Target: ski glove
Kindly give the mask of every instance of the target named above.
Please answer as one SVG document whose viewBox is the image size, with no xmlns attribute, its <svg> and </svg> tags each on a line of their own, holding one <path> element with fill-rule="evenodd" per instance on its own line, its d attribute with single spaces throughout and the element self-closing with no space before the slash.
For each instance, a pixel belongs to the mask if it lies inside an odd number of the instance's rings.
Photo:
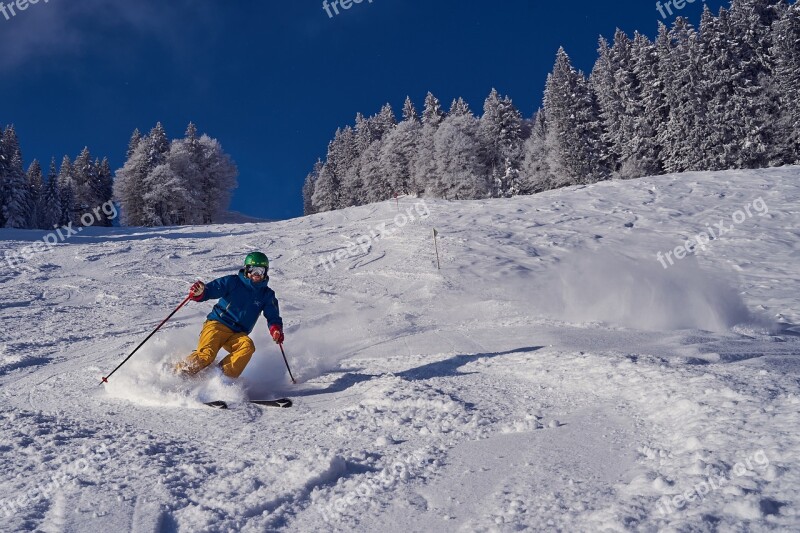
<svg viewBox="0 0 800 533">
<path fill-rule="evenodd" d="M 194 301 L 201 301 L 205 290 L 205 284 L 201 281 L 197 281 L 190 287 L 189 297 Z"/>
<path fill-rule="evenodd" d="M 281 325 L 274 324 L 269 329 L 270 333 L 273 339 L 276 343 L 281 344 L 284 342 L 284 336 Z"/>
</svg>

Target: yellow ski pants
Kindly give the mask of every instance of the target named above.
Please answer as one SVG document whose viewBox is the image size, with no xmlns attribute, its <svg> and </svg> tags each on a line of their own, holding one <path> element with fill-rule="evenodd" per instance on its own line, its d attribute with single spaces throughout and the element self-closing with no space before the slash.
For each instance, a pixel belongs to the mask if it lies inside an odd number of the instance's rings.
<svg viewBox="0 0 800 533">
<path fill-rule="evenodd" d="M 178 371 L 193 375 L 212 364 L 215 360 L 220 349 L 224 348 L 229 353 L 219 364 L 224 374 L 232 378 L 238 378 L 244 370 L 255 351 L 255 346 L 252 340 L 247 334 L 234 332 L 222 323 L 212 320 L 207 320 L 203 325 L 197 349 L 181 363 L 177 367 Z"/>
</svg>

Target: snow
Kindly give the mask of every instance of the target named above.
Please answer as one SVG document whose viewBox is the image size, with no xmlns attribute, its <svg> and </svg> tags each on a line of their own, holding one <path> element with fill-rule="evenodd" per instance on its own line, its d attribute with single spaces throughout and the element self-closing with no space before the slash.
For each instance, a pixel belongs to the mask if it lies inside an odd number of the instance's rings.
<svg viewBox="0 0 800 533">
<path fill-rule="evenodd" d="M 0 394 L 2 398 L 0 527 L 4 530 L 79 531 L 322 531 L 709 530 L 796 530 L 800 525 L 800 435 L 800 275 L 800 167 L 767 170 L 691 173 L 580 186 L 514 199 L 459 202 L 424 199 L 429 214 L 375 240 L 326 270 L 319 261 L 397 216 L 393 201 L 280 222 L 176 228 L 87 228 L 30 259 L 35 269 L 0 271 Z M 103 386 L 99 383 L 182 299 L 192 281 L 233 273 L 247 252 L 262 249 L 271 257 L 271 284 L 280 299 L 287 337 L 285 348 L 299 385 L 292 385 L 263 320 L 252 334 L 258 350 L 239 383 L 212 371 L 187 382 L 170 375 L 169 367 L 192 350 L 211 303 L 190 303 Z M 664 268 L 656 258 L 724 219 L 760 198 L 767 207 L 708 244 L 707 249 Z M 0 230 L 0 253 L 19 250 L 46 236 L 42 231 Z M 292 397 L 291 409 L 265 408 L 243 402 L 246 397 Z M 431 233 L 437 228 L 442 268 L 437 272 Z M 231 410 L 213 410 L 200 401 L 228 400 Z M 400 198 L 401 213 L 424 200 Z"/>
</svg>

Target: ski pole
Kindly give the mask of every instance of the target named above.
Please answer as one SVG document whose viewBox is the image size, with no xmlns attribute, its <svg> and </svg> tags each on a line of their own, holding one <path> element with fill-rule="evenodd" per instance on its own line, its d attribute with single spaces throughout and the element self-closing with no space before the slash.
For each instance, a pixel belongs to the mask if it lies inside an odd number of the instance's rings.
<svg viewBox="0 0 800 533">
<path fill-rule="evenodd" d="M 293 384 L 298 384 L 293 376 L 290 368 L 288 362 L 282 343 L 278 343 L 283 356 L 284 361 L 291 379 Z"/>
<path fill-rule="evenodd" d="M 108 379 L 136 353 L 170 318 L 190 300 L 191 295 L 185 298 L 172 312 L 131 352 L 114 370 L 106 376 L 102 378 L 101 384 L 104 383 L 108 383 Z"/>
</svg>

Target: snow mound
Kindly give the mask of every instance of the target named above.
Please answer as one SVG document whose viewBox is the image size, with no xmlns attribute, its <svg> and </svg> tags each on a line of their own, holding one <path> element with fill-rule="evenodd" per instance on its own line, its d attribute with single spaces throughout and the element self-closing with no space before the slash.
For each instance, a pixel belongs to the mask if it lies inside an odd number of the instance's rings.
<svg viewBox="0 0 800 533">
<path fill-rule="evenodd" d="M 719 273 L 705 271 L 694 260 L 688 259 L 665 270 L 654 260 L 639 259 L 599 251 L 572 254 L 559 263 L 557 270 L 552 276 L 551 311 L 565 321 L 578 322 L 605 322 L 632 328 L 655 331 L 690 329 L 724 332 L 738 325 L 760 322 L 749 310 L 731 282 Z"/>
</svg>

